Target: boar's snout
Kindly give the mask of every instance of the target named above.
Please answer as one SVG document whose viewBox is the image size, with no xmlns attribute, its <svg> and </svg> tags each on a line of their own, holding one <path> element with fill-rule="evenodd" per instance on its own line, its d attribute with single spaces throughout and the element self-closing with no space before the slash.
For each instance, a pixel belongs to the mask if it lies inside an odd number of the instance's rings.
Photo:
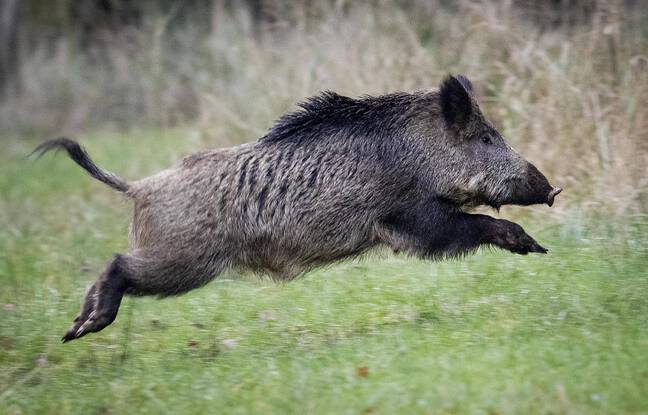
<svg viewBox="0 0 648 415">
<path fill-rule="evenodd" d="M 526 205 L 539 204 L 545 204 L 552 206 L 555 198 L 562 190 L 561 188 L 552 186 L 544 175 L 532 164 L 528 162 L 526 172 L 523 178 L 518 184 L 513 192 L 513 199 L 512 204 Z"/>
<path fill-rule="evenodd" d="M 549 193 L 547 199 L 547 205 L 551 207 L 553 204 L 555 196 L 562 192 L 562 188 L 558 187 L 554 187 Z"/>
</svg>

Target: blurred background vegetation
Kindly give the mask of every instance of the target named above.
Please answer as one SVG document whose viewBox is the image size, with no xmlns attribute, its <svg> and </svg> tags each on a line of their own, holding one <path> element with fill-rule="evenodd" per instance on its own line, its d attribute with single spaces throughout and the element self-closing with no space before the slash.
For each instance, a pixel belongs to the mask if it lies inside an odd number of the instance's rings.
<svg viewBox="0 0 648 415">
<path fill-rule="evenodd" d="M 645 212 L 648 201 L 648 8 L 644 1 L 596 0 L 555 0 L 543 2 L 524 0 L 473 1 L 420 0 L 402 1 L 353 1 L 201 0 L 197 1 L 135 0 L 4 0 L 0 5 L 0 121 L 3 137 L 47 137 L 64 134 L 83 139 L 92 131 L 175 128 L 200 137 L 200 147 L 224 146 L 257 139 L 279 116 L 303 98 L 327 88 L 352 96 L 435 87 L 446 73 L 466 73 L 477 86 L 482 106 L 516 148 L 546 171 L 551 180 L 565 188 L 555 215 L 570 207 L 616 218 L 635 218 Z"/>
</svg>

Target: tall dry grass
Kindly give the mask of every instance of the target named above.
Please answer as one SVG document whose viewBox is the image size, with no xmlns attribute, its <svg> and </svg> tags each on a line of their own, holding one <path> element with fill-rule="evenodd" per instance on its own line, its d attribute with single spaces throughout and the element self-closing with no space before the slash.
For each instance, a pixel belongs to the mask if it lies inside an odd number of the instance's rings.
<svg viewBox="0 0 648 415">
<path fill-rule="evenodd" d="M 494 119 L 510 142 L 568 190 L 564 194 L 567 205 L 621 216 L 645 214 L 648 203 L 648 38 L 646 12 L 638 7 L 627 10 L 621 2 L 598 1 L 590 18 L 570 26 L 543 24 L 524 16 L 524 10 L 506 0 L 490 2 L 461 1 L 449 7 L 446 2 L 420 0 L 398 8 L 394 2 L 338 2 L 318 10 L 317 18 L 293 16 L 271 30 L 259 31 L 245 10 L 215 8 L 208 33 L 191 27 L 169 29 L 174 14 L 147 17 L 142 28 L 112 36 L 109 48 L 81 53 L 68 38 L 34 47 L 21 67 L 22 90 L 0 104 L 0 119 L 4 132 L 32 130 L 44 134 L 79 134 L 95 128 L 163 127 L 180 126 L 200 132 L 208 145 L 227 145 L 255 139 L 297 101 L 326 88 L 351 96 L 435 87 L 446 73 L 466 73 L 476 84 L 483 108 Z"/>
</svg>

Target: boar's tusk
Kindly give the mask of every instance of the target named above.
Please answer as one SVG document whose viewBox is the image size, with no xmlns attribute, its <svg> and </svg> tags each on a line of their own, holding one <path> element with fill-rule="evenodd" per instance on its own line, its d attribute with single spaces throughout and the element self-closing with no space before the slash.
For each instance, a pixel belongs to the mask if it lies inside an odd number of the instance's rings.
<svg viewBox="0 0 648 415">
<path fill-rule="evenodd" d="M 562 188 L 558 187 L 554 187 L 550 192 L 548 196 L 547 202 L 548 206 L 552 206 L 554 201 L 555 196 L 562 192 Z"/>
</svg>

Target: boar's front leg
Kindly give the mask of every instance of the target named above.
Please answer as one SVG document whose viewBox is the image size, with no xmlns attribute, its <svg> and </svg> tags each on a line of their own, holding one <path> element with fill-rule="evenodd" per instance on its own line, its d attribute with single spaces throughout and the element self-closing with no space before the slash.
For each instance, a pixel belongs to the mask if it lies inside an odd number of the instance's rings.
<svg viewBox="0 0 648 415">
<path fill-rule="evenodd" d="M 433 200 L 412 209 L 407 209 L 390 216 L 377 226 L 378 237 L 396 252 L 404 251 L 425 258 L 433 258 L 462 255 L 474 250 L 482 245 L 492 245 L 515 253 L 524 255 L 531 252 L 546 253 L 546 249 L 541 246 L 518 225 L 509 221 L 479 214 L 468 214 L 444 202 Z"/>
<path fill-rule="evenodd" d="M 471 217 L 482 216 L 476 220 L 480 222 L 481 238 L 483 242 L 489 244 L 505 249 L 518 254 L 525 255 L 529 253 L 547 253 L 547 250 L 539 244 L 530 236 L 526 233 L 520 225 L 503 219 L 495 219 L 485 215 L 466 215 Z"/>
</svg>

